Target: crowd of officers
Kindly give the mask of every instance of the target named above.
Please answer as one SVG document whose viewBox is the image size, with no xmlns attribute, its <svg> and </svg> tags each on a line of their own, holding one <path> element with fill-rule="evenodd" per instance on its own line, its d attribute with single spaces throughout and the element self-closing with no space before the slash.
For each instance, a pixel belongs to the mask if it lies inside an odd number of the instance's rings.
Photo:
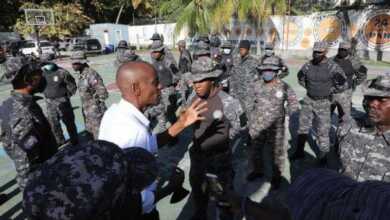
<svg viewBox="0 0 390 220">
<path fill-rule="evenodd" d="M 367 80 L 367 69 L 351 52 L 351 44 L 346 41 L 339 44 L 337 56 L 327 58 L 328 46 L 326 42 L 315 42 L 313 49 L 312 59 L 303 65 L 297 75 L 298 82 L 307 92 L 301 102 L 292 88 L 282 79 L 289 74 L 289 69 L 283 60 L 274 53 L 273 43 L 266 43 L 263 56 L 259 59 L 250 54 L 251 41 L 241 40 L 236 48 L 228 41 L 223 42 L 216 36 L 203 35 L 198 38 L 192 55 L 186 47 L 185 41 L 178 41 L 180 55 L 177 63 L 172 53 L 164 44 L 162 36 L 156 33 L 151 39 L 151 62 L 157 73 L 161 89 L 161 98 L 159 104 L 146 109 L 145 114 L 152 122 L 153 129 L 157 132 L 163 131 L 176 120 L 176 115 L 198 97 L 207 101 L 208 110 L 204 115 L 205 119 L 193 127 L 193 144 L 190 150 L 191 167 L 190 176 L 194 206 L 194 219 L 207 219 L 208 193 L 202 186 L 210 175 L 216 176 L 222 188 L 233 190 L 234 168 L 232 164 L 235 149 L 239 144 L 248 148 L 249 169 L 246 181 L 253 181 L 264 176 L 270 181 L 273 189 L 279 189 L 287 160 L 286 131 L 285 121 L 299 115 L 299 124 L 294 152 L 291 156 L 291 162 L 305 158 L 305 145 L 312 133 L 318 146 L 317 161 L 318 166 L 327 167 L 331 153 L 335 153 L 341 164 L 337 171 L 359 181 L 371 180 L 390 181 L 390 153 L 389 147 L 390 121 L 390 75 L 384 75 L 372 80 Z M 73 109 L 69 98 L 79 91 L 86 130 L 95 141 L 98 136 L 100 122 L 106 109 L 105 101 L 109 95 L 100 75 L 89 66 L 84 51 L 76 51 L 71 55 L 72 67 L 78 74 L 78 84 L 69 72 L 52 62 L 24 62 L 15 54 L 7 60 L 1 55 L 0 65 L 6 69 L 13 87 L 10 97 L 2 103 L 0 110 L 1 138 L 4 148 L 15 164 L 19 187 L 23 190 L 26 185 L 29 173 L 56 153 L 59 147 L 66 143 L 61 127 L 60 120 L 66 125 L 71 145 L 77 145 L 79 141 Z M 353 91 L 363 83 L 364 107 L 370 125 L 355 120 L 351 115 Z M 124 40 L 118 44 L 115 66 L 119 67 L 124 63 L 142 60 L 133 47 L 129 46 Z M 335 108 L 339 109 L 336 140 L 331 140 L 332 114 Z M 233 215 L 221 200 L 220 219 L 232 219 Z M 37 102 L 38 98 L 33 94 L 43 92 L 47 110 L 46 117 Z M 264 157 L 271 157 L 272 164 L 264 164 Z M 272 166 L 271 173 L 265 172 L 265 166 Z M 373 129 L 361 129 L 369 125 Z"/>
</svg>

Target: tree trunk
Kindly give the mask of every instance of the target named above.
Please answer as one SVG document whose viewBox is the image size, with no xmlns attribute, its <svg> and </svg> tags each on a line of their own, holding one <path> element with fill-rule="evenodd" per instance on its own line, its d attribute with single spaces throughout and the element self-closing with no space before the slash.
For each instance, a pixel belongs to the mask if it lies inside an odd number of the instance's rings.
<svg viewBox="0 0 390 220">
<path fill-rule="evenodd" d="M 123 4 L 122 4 L 118 13 L 115 24 L 118 24 L 123 10 L 124 6 Z"/>
</svg>

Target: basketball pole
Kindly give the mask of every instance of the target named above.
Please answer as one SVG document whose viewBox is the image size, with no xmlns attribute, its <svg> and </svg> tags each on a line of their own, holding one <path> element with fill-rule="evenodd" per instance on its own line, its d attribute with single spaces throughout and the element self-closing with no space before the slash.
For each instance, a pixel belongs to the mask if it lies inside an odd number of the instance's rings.
<svg viewBox="0 0 390 220">
<path fill-rule="evenodd" d="M 35 33 L 36 33 L 36 37 L 38 48 L 38 52 L 40 57 L 42 56 L 42 52 L 40 42 L 39 30 L 39 26 L 38 25 L 34 25 Z"/>
</svg>

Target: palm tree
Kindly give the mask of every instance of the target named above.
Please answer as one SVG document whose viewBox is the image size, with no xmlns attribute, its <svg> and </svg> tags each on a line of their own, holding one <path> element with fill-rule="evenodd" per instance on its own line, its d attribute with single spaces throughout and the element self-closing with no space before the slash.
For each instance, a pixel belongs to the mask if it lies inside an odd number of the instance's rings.
<svg viewBox="0 0 390 220">
<path fill-rule="evenodd" d="M 149 0 L 119 0 L 119 5 L 121 5 L 116 20 L 116 24 L 118 24 L 122 13 L 125 8 L 131 7 L 135 10 L 143 8 L 142 9 L 145 11 L 152 11 L 153 9 L 153 4 L 157 1 Z"/>
<path fill-rule="evenodd" d="M 222 31 L 225 26 L 231 24 L 232 18 L 243 22 L 246 21 L 253 23 L 259 28 L 261 28 L 265 21 L 271 15 L 280 14 L 284 14 L 286 10 L 286 5 L 285 0 L 167 0 L 161 5 L 160 12 L 163 14 L 167 14 L 171 13 L 175 17 L 178 13 L 177 20 L 176 31 L 178 32 L 183 28 L 187 26 L 192 33 L 206 33 L 212 30 Z"/>
</svg>

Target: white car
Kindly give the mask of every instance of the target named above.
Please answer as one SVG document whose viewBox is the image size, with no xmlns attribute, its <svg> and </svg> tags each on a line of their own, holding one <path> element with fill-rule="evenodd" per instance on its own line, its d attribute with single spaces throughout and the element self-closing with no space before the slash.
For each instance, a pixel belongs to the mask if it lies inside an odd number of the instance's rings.
<svg viewBox="0 0 390 220">
<path fill-rule="evenodd" d="M 38 45 L 37 41 L 27 41 L 22 45 L 21 50 L 21 52 L 25 55 L 33 55 L 39 58 Z M 40 45 L 42 52 L 42 54 L 51 58 L 55 58 L 55 50 L 53 45 L 48 41 L 40 41 Z"/>
</svg>

